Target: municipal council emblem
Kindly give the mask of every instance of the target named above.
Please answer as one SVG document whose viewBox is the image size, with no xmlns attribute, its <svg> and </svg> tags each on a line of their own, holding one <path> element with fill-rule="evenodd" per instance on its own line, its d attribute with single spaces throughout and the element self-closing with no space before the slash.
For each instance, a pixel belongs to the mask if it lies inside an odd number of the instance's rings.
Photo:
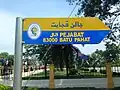
<svg viewBox="0 0 120 90">
<path fill-rule="evenodd" d="M 41 33 L 40 26 L 37 24 L 31 24 L 28 29 L 28 33 L 27 31 L 29 38 L 34 39 L 38 39 L 39 38 Z"/>
</svg>

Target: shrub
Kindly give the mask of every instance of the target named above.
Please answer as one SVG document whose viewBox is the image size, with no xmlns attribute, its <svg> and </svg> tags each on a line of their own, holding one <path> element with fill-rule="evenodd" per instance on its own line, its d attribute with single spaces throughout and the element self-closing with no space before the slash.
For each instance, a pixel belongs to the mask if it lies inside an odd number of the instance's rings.
<svg viewBox="0 0 120 90">
<path fill-rule="evenodd" d="M 118 72 L 113 72 L 113 76 L 120 76 L 120 73 Z"/>
<path fill-rule="evenodd" d="M 78 70 L 74 69 L 70 69 L 69 74 L 70 75 L 76 75 L 78 72 Z"/>
<path fill-rule="evenodd" d="M 106 74 L 106 70 L 100 70 L 100 73 L 105 74 Z"/>
<path fill-rule="evenodd" d="M 39 90 L 39 88 L 28 88 L 25 90 Z"/>
<path fill-rule="evenodd" d="M 0 90 L 11 90 L 10 87 L 6 86 L 0 84 Z"/>
<path fill-rule="evenodd" d="M 33 69 L 34 68 L 30 67 L 30 71 L 33 71 Z"/>
<path fill-rule="evenodd" d="M 54 72 L 56 72 L 60 70 L 56 68 L 55 69 L 54 67 Z"/>
<path fill-rule="evenodd" d="M 91 69 L 90 72 L 97 72 L 97 70 L 95 69 Z"/>
<path fill-rule="evenodd" d="M 35 71 L 36 70 L 39 68 L 35 67 Z"/>
<path fill-rule="evenodd" d="M 84 71 L 89 71 L 89 69 L 88 68 L 84 68 Z"/>
<path fill-rule="evenodd" d="M 24 69 L 24 72 L 28 72 L 28 69 Z"/>
<path fill-rule="evenodd" d="M 89 71 L 89 69 L 87 68 L 83 68 L 80 70 Z"/>
</svg>

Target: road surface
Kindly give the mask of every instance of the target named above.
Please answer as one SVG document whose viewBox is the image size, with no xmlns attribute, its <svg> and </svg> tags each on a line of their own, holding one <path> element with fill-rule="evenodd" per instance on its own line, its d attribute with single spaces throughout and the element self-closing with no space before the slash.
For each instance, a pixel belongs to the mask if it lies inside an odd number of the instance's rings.
<svg viewBox="0 0 120 90">
<path fill-rule="evenodd" d="M 55 82 L 55 86 L 56 88 L 71 87 L 88 87 L 103 88 L 107 88 L 107 79 L 105 78 L 91 78 L 89 79 L 56 79 Z M 23 80 L 22 82 L 22 86 L 36 87 L 41 88 L 48 88 L 49 86 L 49 80 L 32 80 L 26 81 L 28 80 Z M 11 80 L 3 80 L 5 81 L 0 81 L 0 84 L 9 85 L 7 86 L 12 86 L 13 85 L 13 81 Z M 114 83 L 115 87 L 120 87 L 120 78 L 116 78 L 118 77 L 114 78 L 112 79 L 114 79 Z"/>
</svg>

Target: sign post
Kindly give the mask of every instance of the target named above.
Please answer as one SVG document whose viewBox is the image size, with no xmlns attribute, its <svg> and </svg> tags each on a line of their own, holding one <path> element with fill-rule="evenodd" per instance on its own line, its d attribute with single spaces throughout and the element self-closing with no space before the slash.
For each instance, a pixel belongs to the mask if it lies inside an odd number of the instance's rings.
<svg viewBox="0 0 120 90">
<path fill-rule="evenodd" d="M 105 36 L 109 33 L 110 29 L 103 23 L 98 18 L 92 17 L 73 18 L 26 18 L 22 20 L 19 16 L 17 19 L 16 17 L 16 25 L 15 44 L 15 54 L 14 73 L 14 79 L 13 90 L 21 90 L 22 80 L 22 42 L 23 40 L 24 44 L 83 44 L 81 45 L 88 44 L 97 44 L 101 42 Z M 54 81 L 54 66 L 52 63 L 50 70 L 50 88 L 55 88 Z"/>
<path fill-rule="evenodd" d="M 14 77 L 13 90 L 21 90 L 22 82 L 22 18 L 18 17 L 16 19 L 16 25 L 15 40 L 15 53 L 14 68 Z"/>
</svg>

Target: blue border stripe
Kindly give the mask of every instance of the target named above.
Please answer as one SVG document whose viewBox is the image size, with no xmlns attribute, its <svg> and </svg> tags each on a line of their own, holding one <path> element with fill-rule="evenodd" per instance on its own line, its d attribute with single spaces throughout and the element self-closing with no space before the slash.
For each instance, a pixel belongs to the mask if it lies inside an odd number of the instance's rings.
<svg viewBox="0 0 120 90">
<path fill-rule="evenodd" d="M 96 44 L 100 43 L 109 32 L 108 30 L 98 30 L 100 31 L 96 30 L 98 31 L 92 30 L 94 31 L 42 31 L 40 37 L 38 39 L 34 40 L 32 40 L 32 39 L 28 37 L 27 31 L 23 31 L 23 35 L 22 38 L 26 45 L 27 44 Z M 56 42 L 43 42 L 43 38 L 50 38 L 51 33 L 55 32 L 54 33 L 56 32 L 56 33 L 60 34 L 60 32 L 67 32 L 65 33 L 72 32 L 84 32 L 84 37 L 90 37 L 90 41 L 88 42 L 75 42 L 74 40 L 71 42 L 58 42 L 60 41 Z M 54 37 L 58 39 L 61 37 L 59 36 Z M 72 37 L 73 39 L 75 38 L 73 37 Z"/>
</svg>

